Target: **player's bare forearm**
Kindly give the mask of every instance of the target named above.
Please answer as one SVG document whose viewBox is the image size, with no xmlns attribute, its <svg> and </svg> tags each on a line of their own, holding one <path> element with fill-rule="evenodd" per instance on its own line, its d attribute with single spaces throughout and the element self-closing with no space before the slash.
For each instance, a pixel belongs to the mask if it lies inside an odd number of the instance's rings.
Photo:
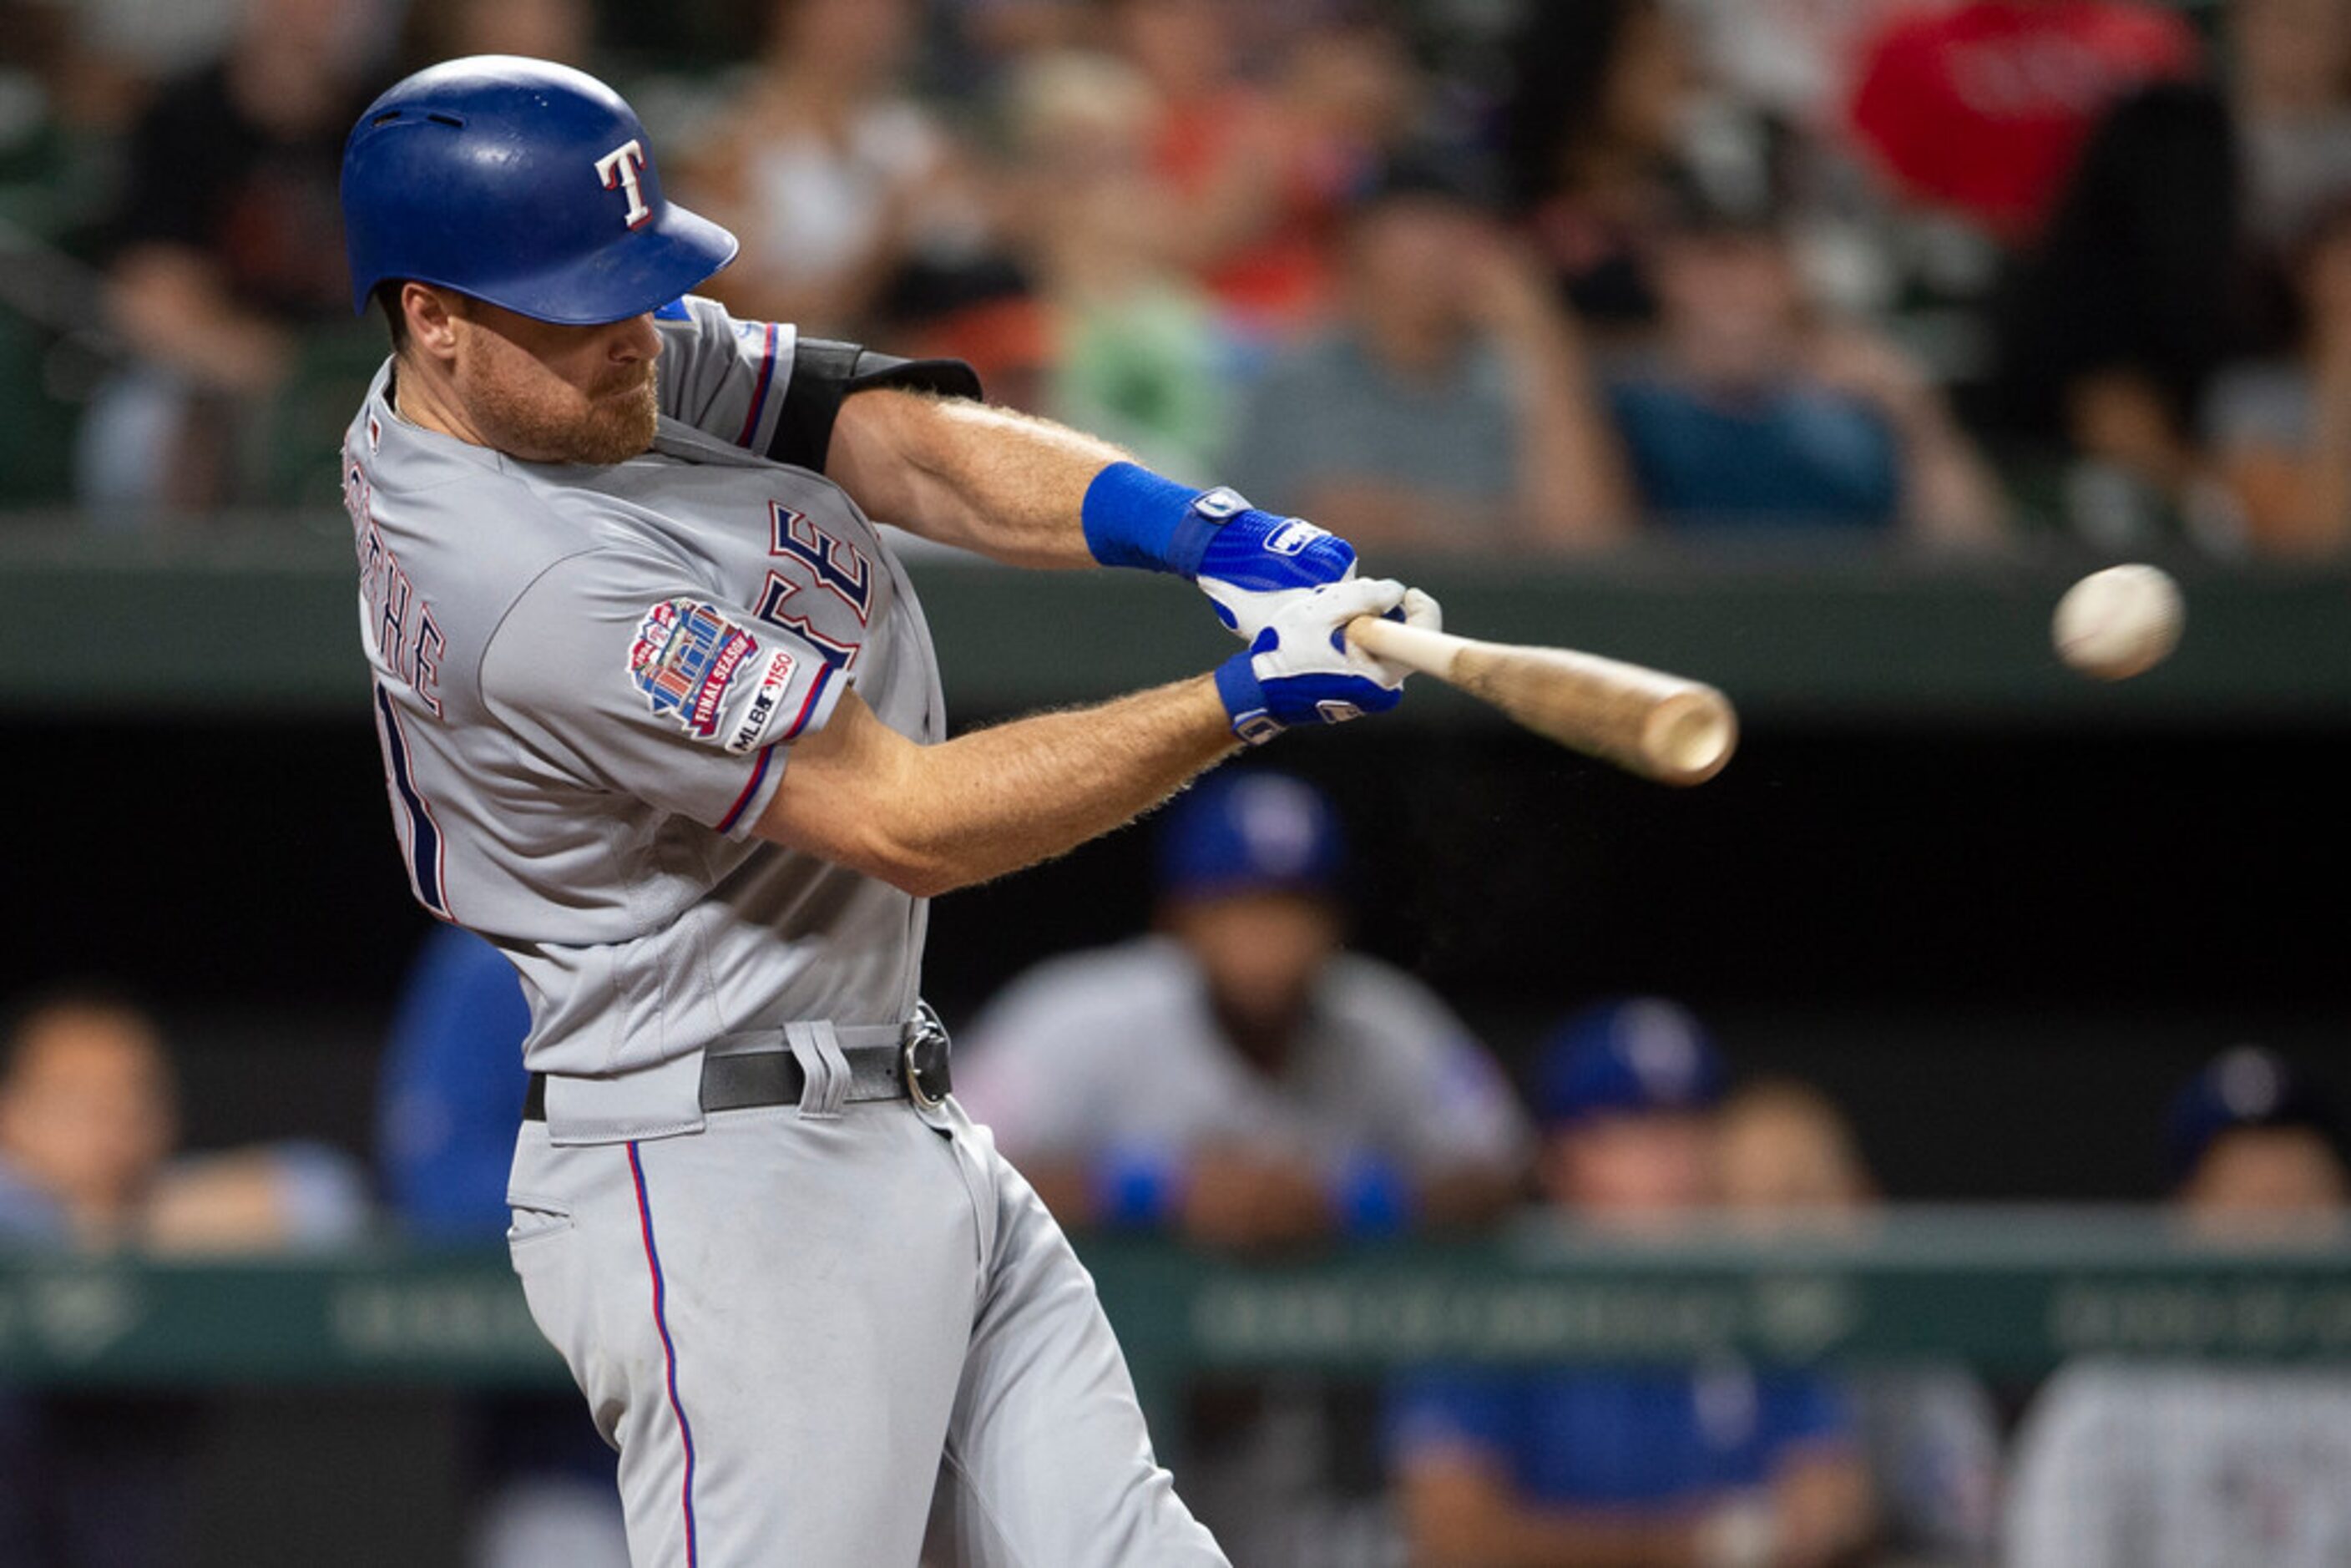
<svg viewBox="0 0 2351 1568">
<path fill-rule="evenodd" d="M 763 838 L 852 867 L 921 896 L 937 895 L 1050 859 L 1130 821 L 1238 747 L 1213 680 L 1204 675 L 1092 707 L 1039 715 L 930 746 L 916 744 L 882 724 L 853 692 L 844 696 L 821 732 L 792 744 L 783 779 L 757 827 Z"/>
<path fill-rule="evenodd" d="M 844 402 L 836 419 L 827 459 L 827 473 L 870 515 L 934 540 L 971 549 L 1010 564 L 1043 569 L 1093 566 L 1081 517 L 1087 488 L 1102 469 L 1128 456 L 1112 444 L 1051 422 L 1002 408 L 903 390 L 882 389 L 857 393 Z"/>
</svg>

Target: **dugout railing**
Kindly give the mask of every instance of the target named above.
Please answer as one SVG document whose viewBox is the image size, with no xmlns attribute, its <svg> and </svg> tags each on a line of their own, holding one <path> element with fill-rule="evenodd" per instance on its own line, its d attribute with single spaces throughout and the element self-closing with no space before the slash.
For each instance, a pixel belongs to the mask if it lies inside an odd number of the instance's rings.
<svg viewBox="0 0 2351 1568">
<path fill-rule="evenodd" d="M 1160 1404 L 1190 1375 L 1278 1368 L 1356 1375 L 1431 1362 L 1523 1364 L 1690 1360 L 1731 1354 L 1763 1365 L 1954 1360 L 2002 1377 L 2031 1378 L 2080 1355 L 2279 1363 L 2351 1361 L 2351 1232 L 2214 1236 L 2143 1210 L 1988 1209 L 1913 1211 L 1823 1228 L 1701 1227 L 1676 1237 L 1608 1238 L 1529 1221 L 1479 1239 L 1363 1244 L 1271 1260 L 1206 1255 L 1161 1239 L 1095 1236 L 1080 1244 L 1148 1401 Z M 417 1249 L 387 1242 L 329 1253 L 195 1260 L 0 1252 L 0 1384 L 22 1387 L 559 1386 L 565 1374 L 534 1329 L 501 1249 Z"/>
</svg>

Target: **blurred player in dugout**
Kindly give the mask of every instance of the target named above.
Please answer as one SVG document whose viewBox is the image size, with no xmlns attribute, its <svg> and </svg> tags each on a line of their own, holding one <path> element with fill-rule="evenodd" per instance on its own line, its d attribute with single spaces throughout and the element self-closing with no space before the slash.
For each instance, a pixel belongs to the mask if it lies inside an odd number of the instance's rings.
<svg viewBox="0 0 2351 1568">
<path fill-rule="evenodd" d="M 2351 1558 L 2351 1376 L 2339 1366 L 2273 1367 L 2098 1360 L 2067 1365 L 2043 1388 L 2022 1427 L 2008 1503 L 2008 1563 L 2017 1568 L 2338 1568 Z M 2166 1152 L 2176 1208 L 2195 1235 L 2211 1245 L 2273 1249 L 2342 1248 L 2351 1193 L 2339 1111 L 2307 1076 L 2271 1051 L 2241 1046 L 2217 1058 L 2178 1093 L 2167 1128 Z"/>
<path fill-rule="evenodd" d="M 173 1255 L 272 1251 L 350 1241 L 367 1218 L 363 1174 L 350 1158 L 326 1145 L 296 1139 L 194 1155 L 180 1153 L 179 1083 L 162 1028 L 148 1012 L 108 990 L 63 988 L 24 1003 L 0 1034 L 0 1246 L 105 1253 L 126 1249 Z M 19 1396 L 0 1388 L 0 1564 L 7 1568 L 106 1568 L 183 1563 L 195 1497 L 193 1468 L 204 1434 L 201 1406 L 175 1396 L 101 1393 Z"/>
<path fill-rule="evenodd" d="M 1998 1503 L 2004 1457 L 2004 1421 L 1992 1389 L 1961 1361 L 1922 1358 L 1890 1364 L 1868 1364 L 1838 1369 L 1858 1448 L 1868 1467 L 1877 1526 L 1867 1560 L 1875 1568 L 1984 1568 L 1997 1561 Z M 1784 1077 L 1749 1078 L 1717 1113 L 1718 1195 L 1730 1218 L 1761 1239 L 1782 1242 L 1802 1235 L 1852 1234 L 1867 1226 L 1884 1201 L 1851 1122 L 1834 1101 L 1813 1085 Z"/>
<path fill-rule="evenodd" d="M 1728 1357 L 1703 1366 L 1575 1366 L 1534 1370 L 1434 1369 L 1399 1380 L 1387 1430 L 1413 1562 L 1428 1565 L 1519 1563 L 1557 1568 L 1821 1568 L 1855 1561 L 1872 1535 L 1871 1488 L 1843 1395 L 1813 1373 L 1757 1371 Z M 1614 1234 L 1666 1233 L 1719 1203 L 1718 1118 L 1725 1073 L 1716 1049 L 1686 1009 L 1657 998 L 1639 998 L 1600 1006 L 1568 1019 L 1539 1053 L 1532 1092 L 1544 1132 L 1538 1175 L 1546 1200 L 1565 1218 Z"/>
<path fill-rule="evenodd" d="M 1260 770 L 1237 770 L 1203 781 L 1171 808 L 1155 842 L 1156 930 L 1114 946 L 1051 959 L 1013 981 L 974 1022 L 957 1093 L 1062 1220 L 1076 1225 L 1165 1226 L 1207 1246 L 1280 1246 L 1339 1232 L 1389 1232 L 1414 1222 L 1474 1222 L 1498 1214 L 1517 1194 L 1530 1138 L 1507 1079 L 1455 1013 L 1416 979 L 1378 960 L 1343 950 L 1344 845 L 1332 805 L 1302 780 Z"/>
<path fill-rule="evenodd" d="M 958 1096 L 1065 1225 L 1165 1229 L 1200 1246 L 1257 1249 L 1492 1218 L 1519 1196 L 1531 1137 L 1507 1079 L 1458 1017 L 1416 979 L 1380 961 L 1343 950 L 1345 850 L 1332 804 L 1300 779 L 1262 770 L 1232 770 L 1206 779 L 1172 806 L 1156 837 L 1156 930 L 1111 947 L 1051 959 L 1015 980 L 975 1021 L 958 1061 Z M 1379 1509 L 1349 1492 L 1377 1493 L 1376 1455 L 1363 1453 L 1361 1490 L 1346 1487 L 1346 1433 L 1371 1424 L 1340 1420 L 1347 1393 L 1288 1376 L 1246 1389 L 1210 1390 L 1193 1405 L 1186 1492 L 1238 1563 L 1301 1568 L 1387 1561 L 1387 1531 Z"/>
</svg>

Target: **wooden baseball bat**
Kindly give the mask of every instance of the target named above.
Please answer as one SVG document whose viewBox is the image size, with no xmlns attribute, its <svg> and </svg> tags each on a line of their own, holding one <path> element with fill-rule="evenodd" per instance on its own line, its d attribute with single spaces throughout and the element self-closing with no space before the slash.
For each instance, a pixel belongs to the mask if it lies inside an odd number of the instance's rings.
<svg viewBox="0 0 2351 1568">
<path fill-rule="evenodd" d="M 1711 686 L 1640 666 L 1567 649 L 1477 641 L 1367 616 L 1350 622 L 1346 634 L 1362 650 L 1448 684 L 1496 707 L 1529 729 L 1570 748 L 1602 758 L 1650 779 L 1676 786 L 1696 785 L 1713 777 L 1728 763 L 1738 740 L 1736 713 L 1724 695 Z"/>
</svg>

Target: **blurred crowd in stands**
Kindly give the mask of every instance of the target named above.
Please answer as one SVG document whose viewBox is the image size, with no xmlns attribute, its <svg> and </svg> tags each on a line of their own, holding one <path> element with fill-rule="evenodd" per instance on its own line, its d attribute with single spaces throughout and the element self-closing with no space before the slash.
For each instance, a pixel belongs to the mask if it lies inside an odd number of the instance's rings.
<svg viewBox="0 0 2351 1568">
<path fill-rule="evenodd" d="M 352 319 L 335 229 L 338 150 L 357 109 L 406 68 L 466 52 L 530 53 L 594 68 L 633 96 L 653 132 L 670 193 L 735 228 L 745 252 L 710 287 L 737 313 L 976 364 L 995 399 L 1096 429 L 1188 481 L 1223 481 L 1370 543 L 1441 549 L 1588 549 L 1645 534 L 1859 530 L 1959 549 L 2063 531 L 2108 551 L 2174 546 L 2225 558 L 2337 552 L 2351 534 L 2351 16 L 2333 0 L 690 0 L 652 8 L 549 0 L 5 0 L 0 99 L 0 383 L 8 386 L 5 499 L 79 503 L 96 527 L 330 498 L 343 412 L 381 350 L 381 329 Z"/>
<path fill-rule="evenodd" d="M 1820 1089 L 1731 1060 L 1687 1007 L 1656 996 L 1601 999 L 1569 1009 L 1512 1071 L 1418 978 L 1348 946 L 1353 877 L 1344 825 L 1322 792 L 1288 774 L 1242 766 L 1211 777 L 1155 821 L 1151 928 L 1013 976 L 961 1031 L 956 1092 L 1074 1236 L 1164 1234 L 1205 1252 L 1277 1261 L 1414 1235 L 1468 1238 L 1510 1224 L 1636 1246 L 1729 1238 L 1766 1247 L 1870 1232 L 1882 1202 L 1855 1127 Z M 1752 1365 L 1726 1352 L 1698 1364 L 1414 1368 L 1375 1385 L 1283 1371 L 1198 1382 L 1177 1412 L 1183 1489 L 1241 1568 L 1518 1564 L 1575 1568 L 2323 1568 L 2351 1542 L 2351 1375 L 2335 1369 L 2077 1360 L 2035 1387 L 1993 1383 L 1956 1357 L 1804 1368 Z M 483 939 L 440 926 L 417 955 L 381 1054 L 373 1161 L 301 1139 L 190 1155 L 179 1148 L 172 1058 L 152 1014 L 103 988 L 67 988 L 23 1005 L 0 1040 L 0 1246 L 188 1258 L 345 1246 L 372 1236 L 494 1247 L 504 1229 L 529 1014 L 511 965 Z M 0 1561 L 17 1568 L 107 1568 L 181 1561 L 201 1407 L 187 1399 L 0 1393 Z M 2236 1046 L 2190 1078 L 2144 1141 L 2168 1185 L 2182 1236 L 2241 1249 L 2341 1249 L 2351 1230 L 2351 1178 L 2340 1112 L 2305 1072 L 2266 1049 Z M 622 1568 L 611 1455 L 572 1393 L 467 1396 L 462 1447 L 472 1568 Z"/>
</svg>

